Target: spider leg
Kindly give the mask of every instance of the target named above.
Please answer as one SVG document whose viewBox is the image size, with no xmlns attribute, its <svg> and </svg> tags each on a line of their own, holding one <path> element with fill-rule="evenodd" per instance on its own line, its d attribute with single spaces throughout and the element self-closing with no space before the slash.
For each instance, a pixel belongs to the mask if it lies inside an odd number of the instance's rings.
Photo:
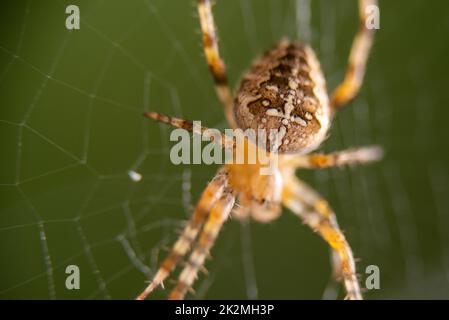
<svg viewBox="0 0 449 320">
<path fill-rule="evenodd" d="M 190 290 L 193 283 L 197 277 L 198 271 L 203 267 L 205 260 L 219 233 L 224 223 L 229 216 L 234 206 L 235 200 L 235 196 L 231 189 L 227 188 L 223 193 L 222 197 L 219 199 L 212 209 L 207 221 L 204 226 L 195 248 L 194 248 L 186 265 L 182 272 L 180 273 L 178 283 L 169 295 L 169 299 L 175 300 L 179 300 L 183 299 L 187 291 Z"/>
<path fill-rule="evenodd" d="M 327 285 L 323 293 L 323 300 L 334 300 L 338 298 L 339 284 L 343 278 L 340 259 L 337 252 L 332 249 L 330 251 L 330 260 L 332 268 L 332 273 L 329 280 Z"/>
<path fill-rule="evenodd" d="M 222 195 L 228 183 L 227 170 L 221 169 L 209 184 L 203 192 L 190 220 L 184 229 L 168 255 L 162 263 L 150 284 L 146 288 L 137 298 L 137 300 L 142 300 L 155 289 L 158 285 L 162 284 L 169 274 L 176 266 L 180 259 L 186 254 L 190 247 L 192 242 L 196 239 L 200 229 L 204 222 L 209 212 Z"/>
<path fill-rule="evenodd" d="M 146 117 L 172 126 L 178 128 L 184 129 L 201 135 L 209 128 L 200 126 L 196 127 L 194 126 L 192 121 L 168 116 L 166 115 L 155 112 L 149 111 L 151 112 L 145 112 L 144 115 Z"/>
<path fill-rule="evenodd" d="M 219 54 L 218 42 L 217 39 L 211 5 L 209 0 L 198 0 L 197 5 L 200 21 L 203 40 L 203 46 L 206 59 L 209 69 L 212 74 L 215 84 L 216 91 L 219 98 L 224 107 L 227 120 L 231 127 L 232 128 L 237 128 L 233 113 L 233 99 L 231 91 L 229 87 L 225 65 Z"/>
<path fill-rule="evenodd" d="M 359 29 L 353 41 L 350 53 L 344 81 L 336 88 L 332 95 L 331 102 L 331 107 L 335 109 L 344 105 L 356 96 L 361 86 L 365 72 L 368 56 L 372 45 L 375 29 L 373 28 L 368 28 L 365 22 L 367 19 L 367 15 L 366 10 L 368 6 L 377 5 L 377 0 L 358 0 L 359 10 L 359 16 L 360 24 Z"/>
<path fill-rule="evenodd" d="M 383 149 L 379 146 L 370 146 L 368 147 L 363 147 L 339 151 L 328 154 L 318 154 L 296 155 L 286 160 L 286 165 L 295 168 L 305 168 L 310 169 L 336 167 L 346 165 L 362 164 L 377 161 L 381 159 L 383 155 Z"/>
<path fill-rule="evenodd" d="M 203 136 L 210 139 L 210 140 L 220 144 L 223 148 L 230 149 L 234 149 L 238 146 L 240 146 L 248 148 L 248 145 L 255 147 L 253 143 L 249 143 L 249 139 L 245 135 L 244 131 L 240 129 L 234 130 L 232 135 L 228 136 L 225 134 L 219 132 L 218 129 L 213 129 L 198 125 L 191 121 L 173 117 L 171 117 L 155 112 L 149 111 L 151 112 L 145 112 L 144 116 L 151 119 L 156 120 L 174 127 L 183 129 Z M 249 149 L 253 151 L 255 149 Z"/>
<path fill-rule="evenodd" d="M 338 255 L 337 266 L 334 266 L 334 270 L 339 270 L 336 268 L 341 268 L 341 273 L 345 286 L 347 294 L 346 299 L 357 300 L 362 299 L 360 287 L 357 278 L 355 268 L 355 264 L 352 251 L 350 247 L 338 225 L 335 214 L 324 199 L 315 191 L 310 187 L 295 177 L 292 172 L 292 175 L 286 178 L 285 186 L 283 192 L 282 197 L 284 205 L 290 209 L 315 231 L 319 233 L 322 237 Z"/>
</svg>

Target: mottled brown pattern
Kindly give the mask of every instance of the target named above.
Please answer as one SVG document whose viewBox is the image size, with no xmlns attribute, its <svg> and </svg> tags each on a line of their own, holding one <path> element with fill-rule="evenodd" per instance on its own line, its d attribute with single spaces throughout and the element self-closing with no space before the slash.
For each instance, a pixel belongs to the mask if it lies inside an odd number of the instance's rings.
<svg viewBox="0 0 449 320">
<path fill-rule="evenodd" d="M 241 129 L 280 129 L 283 125 L 286 129 L 286 133 L 282 140 L 282 144 L 277 152 L 300 152 L 309 151 L 317 146 L 318 140 L 324 137 L 328 127 L 329 110 L 325 82 L 318 62 L 311 48 L 305 45 L 289 42 L 284 40 L 255 61 L 251 68 L 243 77 L 237 90 L 234 107 L 237 123 Z M 288 96 L 292 94 L 292 102 L 293 108 L 288 117 L 284 117 L 267 115 L 267 109 L 275 109 L 281 114 L 286 114 L 286 107 Z M 291 117 L 296 117 L 301 123 L 294 122 Z M 267 149 L 272 146 L 267 138 Z"/>
</svg>

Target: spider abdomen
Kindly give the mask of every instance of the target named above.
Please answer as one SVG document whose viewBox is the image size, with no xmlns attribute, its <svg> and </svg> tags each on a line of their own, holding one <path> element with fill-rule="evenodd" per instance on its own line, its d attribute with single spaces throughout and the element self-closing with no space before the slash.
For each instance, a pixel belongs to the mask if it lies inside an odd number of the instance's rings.
<svg viewBox="0 0 449 320">
<path fill-rule="evenodd" d="M 317 148 L 326 136 L 330 121 L 330 111 L 325 80 L 318 61 L 312 49 L 306 45 L 298 44 L 284 40 L 255 61 L 250 69 L 243 77 L 237 90 L 235 99 L 234 112 L 237 123 L 242 130 L 251 129 L 257 130 L 263 129 L 266 133 L 265 138 L 264 145 L 268 151 L 282 153 L 305 153 Z M 270 132 L 277 132 L 275 140 Z"/>
</svg>

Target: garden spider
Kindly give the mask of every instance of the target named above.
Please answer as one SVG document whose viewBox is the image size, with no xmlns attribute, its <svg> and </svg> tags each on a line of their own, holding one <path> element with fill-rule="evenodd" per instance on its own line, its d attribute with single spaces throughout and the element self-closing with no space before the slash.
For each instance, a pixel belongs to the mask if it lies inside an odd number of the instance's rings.
<svg viewBox="0 0 449 320">
<path fill-rule="evenodd" d="M 231 128 L 252 129 L 262 128 L 279 130 L 280 140 L 274 151 L 278 157 L 278 166 L 272 175 L 260 175 L 260 163 L 224 164 L 203 192 L 193 212 L 192 216 L 168 255 L 147 287 L 136 299 L 143 299 L 165 280 L 191 248 L 191 255 L 179 276 L 178 282 L 169 295 L 169 299 L 183 299 L 191 287 L 225 221 L 231 215 L 241 219 L 253 218 L 257 221 L 268 222 L 280 216 L 282 204 L 288 208 L 322 237 L 333 250 L 333 277 L 344 282 L 347 299 L 363 299 L 357 278 L 352 251 L 337 223 L 336 217 L 326 200 L 310 187 L 296 177 L 295 168 L 322 168 L 374 161 L 380 159 L 383 151 L 378 147 L 368 147 L 337 152 L 329 154 L 309 154 L 325 140 L 331 122 L 336 111 L 356 95 L 362 83 L 368 56 L 373 41 L 374 29 L 369 29 L 365 23 L 367 5 L 377 5 L 377 0 L 358 0 L 360 25 L 352 45 L 345 77 L 342 83 L 336 88 L 329 102 L 324 77 L 315 54 L 309 46 L 283 40 L 254 62 L 250 70 L 244 74 L 234 98 L 229 87 L 224 62 L 220 59 L 210 0 L 197 0 L 205 56 L 214 80 L 217 94 L 224 107 L 226 118 Z M 190 121 L 170 117 L 149 111 L 146 116 L 177 127 L 201 133 L 206 129 L 195 130 Z M 223 147 L 229 147 L 222 142 Z"/>
</svg>

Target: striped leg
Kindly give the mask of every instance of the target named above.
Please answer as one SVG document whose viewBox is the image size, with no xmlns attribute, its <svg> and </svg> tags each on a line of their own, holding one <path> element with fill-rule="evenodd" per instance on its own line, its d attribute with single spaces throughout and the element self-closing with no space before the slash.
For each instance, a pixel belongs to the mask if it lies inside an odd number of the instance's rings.
<svg viewBox="0 0 449 320">
<path fill-rule="evenodd" d="M 205 127 L 198 125 L 191 121 L 177 118 L 170 117 L 159 113 L 150 111 L 143 113 L 145 117 L 165 123 L 174 127 L 186 130 L 203 136 L 209 139 L 214 142 L 219 143 L 223 148 L 230 149 L 234 149 L 239 146 L 239 143 L 246 143 L 242 146 L 246 148 L 249 147 L 245 144 L 249 141 L 242 130 L 238 129 L 233 131 L 233 135 L 226 136 L 217 129 L 213 129 Z M 249 150 L 253 151 L 252 149 Z"/>
<path fill-rule="evenodd" d="M 169 254 L 162 263 L 159 269 L 151 282 L 147 287 L 137 298 L 139 300 L 143 300 L 149 294 L 166 279 L 169 274 L 175 267 L 181 258 L 186 254 L 190 247 L 192 242 L 195 240 L 203 223 L 211 209 L 222 195 L 227 185 L 228 178 L 226 169 L 221 169 L 205 189 L 195 209 L 191 218 L 173 247 Z"/>
<path fill-rule="evenodd" d="M 337 263 L 341 266 L 334 266 L 334 271 L 341 269 L 341 271 L 347 294 L 346 298 L 352 300 L 358 300 L 362 299 L 360 288 L 355 271 L 355 264 L 352 251 L 343 234 L 339 227 L 334 213 L 325 200 L 316 192 L 308 186 L 292 175 L 287 178 L 286 184 L 282 196 L 284 205 L 290 209 L 314 230 L 320 234 L 323 238 L 338 255 Z"/>
<path fill-rule="evenodd" d="M 233 113 L 233 99 L 231 91 L 229 87 L 225 65 L 220 56 L 212 11 L 210 1 L 208 0 L 198 0 L 197 2 L 198 10 L 203 38 L 203 47 L 207 63 L 214 80 L 217 94 L 225 109 L 225 114 L 228 122 L 232 128 L 237 128 Z"/>
<path fill-rule="evenodd" d="M 231 190 L 227 189 L 223 193 L 222 197 L 214 206 L 204 227 L 198 240 L 198 242 L 189 259 L 185 267 L 179 276 L 179 280 L 177 284 L 170 294 L 168 299 L 177 300 L 183 299 L 188 290 L 190 290 L 193 283 L 197 277 L 198 272 L 203 266 L 206 258 L 217 237 L 218 234 L 224 223 L 229 216 L 234 205 L 235 200 L 235 196 Z"/>
<path fill-rule="evenodd" d="M 336 108 L 341 107 L 355 97 L 361 86 L 365 72 L 365 69 L 369 53 L 372 45 L 375 28 L 369 29 L 366 24 L 367 16 L 366 8 L 369 6 L 377 5 L 377 0 L 359 0 L 359 14 L 360 26 L 352 44 L 345 77 L 343 82 L 337 87 L 332 95 L 331 102 L 331 107 Z"/>
<path fill-rule="evenodd" d="M 377 161 L 381 159 L 383 155 L 383 151 L 381 147 L 377 146 L 372 146 L 368 147 L 364 147 L 339 151 L 328 154 L 310 154 L 302 156 L 298 155 L 293 156 L 286 161 L 286 165 L 295 168 L 305 168 L 310 169 L 334 167 L 348 165 L 362 164 Z"/>
<path fill-rule="evenodd" d="M 204 134 L 205 131 L 209 129 L 209 128 L 200 126 L 196 127 L 192 121 L 168 116 L 166 115 L 151 111 L 149 112 L 144 113 L 144 116 L 150 119 L 156 120 L 174 127 L 182 129 L 199 134 L 200 135 Z"/>
</svg>

